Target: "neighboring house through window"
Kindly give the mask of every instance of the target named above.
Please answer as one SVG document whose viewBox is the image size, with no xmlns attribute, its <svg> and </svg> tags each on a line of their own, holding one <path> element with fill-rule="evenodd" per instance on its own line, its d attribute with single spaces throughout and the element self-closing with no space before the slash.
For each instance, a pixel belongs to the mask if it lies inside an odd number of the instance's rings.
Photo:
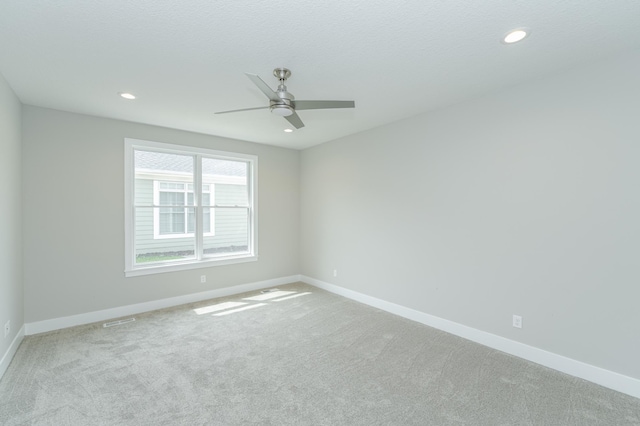
<svg viewBox="0 0 640 426">
<path fill-rule="evenodd" d="M 154 204 L 160 206 L 173 206 L 165 207 L 154 210 L 154 238 L 158 239 L 165 238 L 180 238 L 193 235 L 195 231 L 195 211 L 187 208 L 177 206 L 194 205 L 195 199 L 193 184 L 158 180 L 153 180 L 154 192 Z M 215 184 L 202 184 L 203 223 L 204 236 L 213 236 L 215 227 L 211 209 L 207 207 L 212 205 L 212 189 Z"/>
<path fill-rule="evenodd" d="M 125 232 L 126 236 L 125 257 L 125 274 L 129 276 L 256 260 L 256 186 L 257 156 L 231 153 L 190 147 L 130 139 L 125 139 Z"/>
</svg>

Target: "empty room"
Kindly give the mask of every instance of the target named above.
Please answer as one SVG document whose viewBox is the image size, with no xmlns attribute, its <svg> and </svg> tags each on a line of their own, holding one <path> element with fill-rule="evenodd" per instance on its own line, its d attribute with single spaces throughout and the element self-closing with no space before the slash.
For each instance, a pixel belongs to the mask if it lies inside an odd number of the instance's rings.
<svg viewBox="0 0 640 426">
<path fill-rule="evenodd" d="M 0 425 L 640 425 L 640 2 L 634 0 L 440 1 L 369 2 L 247 1 L 135 2 L 5 0 L 0 5 Z"/>
</svg>

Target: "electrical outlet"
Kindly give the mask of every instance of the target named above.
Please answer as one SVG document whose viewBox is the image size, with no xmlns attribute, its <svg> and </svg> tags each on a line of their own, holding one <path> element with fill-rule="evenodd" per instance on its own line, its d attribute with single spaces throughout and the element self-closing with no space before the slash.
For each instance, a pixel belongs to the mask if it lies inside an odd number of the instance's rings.
<svg viewBox="0 0 640 426">
<path fill-rule="evenodd" d="M 518 315 L 513 315 L 513 327 L 518 328 L 522 328 L 522 317 Z"/>
<path fill-rule="evenodd" d="M 337 269 L 334 269 L 333 272 L 333 276 L 336 277 L 338 276 L 338 272 Z"/>
<path fill-rule="evenodd" d="M 206 275 L 201 275 L 200 280 L 201 283 L 206 283 Z"/>
<path fill-rule="evenodd" d="M 9 335 L 10 331 L 10 321 L 11 320 L 7 321 L 4 327 L 4 336 L 5 338 Z"/>
</svg>

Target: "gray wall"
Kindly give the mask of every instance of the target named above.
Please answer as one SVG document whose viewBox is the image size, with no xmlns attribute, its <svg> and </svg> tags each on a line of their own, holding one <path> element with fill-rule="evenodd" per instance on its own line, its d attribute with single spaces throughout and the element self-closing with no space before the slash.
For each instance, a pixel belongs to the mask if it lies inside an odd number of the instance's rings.
<svg viewBox="0 0 640 426">
<path fill-rule="evenodd" d="M 302 274 L 632 377 L 640 378 L 640 113 L 640 52 L 632 55 L 584 67 L 478 99 L 304 150 L 301 159 L 301 270 Z M 511 324 L 513 314 L 523 315 L 523 330 L 513 328 Z"/>
<path fill-rule="evenodd" d="M 21 154 L 21 104 L 1 74 L 0 76 L 0 225 L 2 229 L 0 233 L 0 360 L 6 352 L 17 333 L 24 323 L 23 306 L 22 257 L 22 224 L 21 169 L 22 165 Z M 9 319 L 11 323 L 11 333 L 4 339 L 4 326 Z"/>
<path fill-rule="evenodd" d="M 69 113 L 26 105 L 23 110 L 24 200 L 24 254 L 25 320 L 31 322 L 61 317 L 298 274 L 299 186 L 299 151 L 127 122 Z M 259 260 L 255 262 L 128 278 L 124 278 L 124 137 L 258 155 L 258 238 Z M 207 274 L 207 284 L 200 284 L 201 274 Z"/>
</svg>

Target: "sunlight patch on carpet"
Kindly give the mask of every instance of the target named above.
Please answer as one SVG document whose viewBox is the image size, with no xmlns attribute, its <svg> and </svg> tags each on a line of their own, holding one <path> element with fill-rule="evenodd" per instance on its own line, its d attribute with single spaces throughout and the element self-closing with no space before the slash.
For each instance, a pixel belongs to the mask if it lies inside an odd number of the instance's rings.
<svg viewBox="0 0 640 426">
<path fill-rule="evenodd" d="M 244 305 L 248 303 L 240 302 L 225 302 L 223 303 L 215 304 L 200 308 L 194 309 L 194 312 L 199 315 L 215 312 L 227 309 L 233 308 Z"/>
<path fill-rule="evenodd" d="M 267 305 L 264 303 L 260 303 L 258 304 L 250 305 L 240 308 L 229 310 L 222 312 L 214 314 L 212 315 L 215 316 L 221 316 L 239 312 Z"/>
<path fill-rule="evenodd" d="M 296 292 L 290 291 L 273 291 L 275 292 L 271 292 L 265 293 L 255 296 L 244 298 L 242 299 L 244 300 L 257 301 L 262 301 L 266 300 L 273 299 L 289 295 L 294 293 Z"/>
<path fill-rule="evenodd" d="M 277 302 L 291 299 L 310 294 L 313 294 L 310 292 L 302 292 L 304 293 L 300 293 L 291 295 L 276 299 L 272 300 L 273 301 Z"/>
</svg>

